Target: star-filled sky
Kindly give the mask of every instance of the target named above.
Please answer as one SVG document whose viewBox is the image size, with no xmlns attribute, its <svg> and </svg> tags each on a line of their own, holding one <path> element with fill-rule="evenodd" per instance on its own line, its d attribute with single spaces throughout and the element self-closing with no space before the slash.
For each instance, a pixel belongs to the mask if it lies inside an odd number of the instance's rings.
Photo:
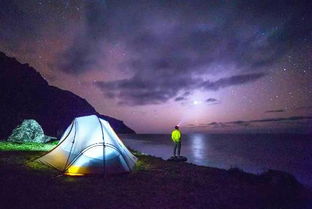
<svg viewBox="0 0 312 209">
<path fill-rule="evenodd" d="M 28 63 L 39 71 L 49 84 L 71 91 L 84 98 L 95 107 L 98 112 L 121 119 L 129 126 L 140 133 L 165 133 L 170 131 L 174 125 L 179 124 L 184 132 L 312 132 L 312 2 L 308 0 L 236 0 L 66 0 L 0 0 L 0 50 L 24 63 Z"/>
</svg>

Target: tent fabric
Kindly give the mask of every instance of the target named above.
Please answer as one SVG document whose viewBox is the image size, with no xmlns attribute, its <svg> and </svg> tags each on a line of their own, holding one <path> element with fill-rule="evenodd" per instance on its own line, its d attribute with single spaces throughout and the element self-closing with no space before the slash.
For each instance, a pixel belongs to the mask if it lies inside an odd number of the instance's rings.
<svg viewBox="0 0 312 209">
<path fill-rule="evenodd" d="M 126 147 L 111 127 L 108 122 L 94 115 L 88 116 L 75 118 L 68 128 L 66 130 L 55 148 L 45 155 L 38 159 L 39 161 L 55 168 L 69 175 L 103 174 L 111 174 L 127 172 L 131 171 L 135 165 L 137 159 Z"/>
</svg>

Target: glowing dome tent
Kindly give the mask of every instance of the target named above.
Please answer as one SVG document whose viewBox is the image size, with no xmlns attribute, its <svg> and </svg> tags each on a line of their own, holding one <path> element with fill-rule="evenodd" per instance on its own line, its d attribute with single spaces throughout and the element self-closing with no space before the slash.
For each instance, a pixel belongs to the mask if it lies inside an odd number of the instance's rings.
<svg viewBox="0 0 312 209">
<path fill-rule="evenodd" d="M 95 115 L 87 116 L 75 118 L 71 124 L 66 130 L 56 147 L 48 153 L 38 159 L 39 161 L 55 168 L 63 172 L 68 175 L 104 174 L 111 174 L 128 172 L 132 170 L 135 164 L 137 159 L 125 146 L 116 134 L 107 121 L 99 118 Z"/>
</svg>

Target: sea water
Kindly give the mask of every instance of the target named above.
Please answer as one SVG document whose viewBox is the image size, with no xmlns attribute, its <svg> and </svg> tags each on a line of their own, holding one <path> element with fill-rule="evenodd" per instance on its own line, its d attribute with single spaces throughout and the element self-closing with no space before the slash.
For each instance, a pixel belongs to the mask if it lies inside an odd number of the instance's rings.
<svg viewBox="0 0 312 209">
<path fill-rule="evenodd" d="M 301 182 L 312 188 L 312 135 L 288 134 L 190 134 L 182 136 L 182 144 L 181 155 L 188 157 L 188 162 L 200 165 L 228 169 L 233 167 L 237 167 L 247 172 L 256 173 L 260 173 L 270 169 L 281 170 L 292 174 Z M 159 134 L 139 134 L 135 135 L 122 135 L 120 136 L 126 145 L 132 149 L 151 155 L 167 159 L 172 156 L 173 150 L 173 145 L 169 135 Z"/>
</svg>

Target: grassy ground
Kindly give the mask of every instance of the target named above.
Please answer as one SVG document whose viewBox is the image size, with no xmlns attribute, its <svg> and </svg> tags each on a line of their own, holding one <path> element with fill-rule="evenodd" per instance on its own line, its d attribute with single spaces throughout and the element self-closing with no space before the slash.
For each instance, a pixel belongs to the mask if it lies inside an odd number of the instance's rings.
<svg viewBox="0 0 312 209">
<path fill-rule="evenodd" d="M 20 144 L 8 142 L 1 142 L 0 140 L 0 151 L 48 151 L 52 149 L 52 148 L 59 142 L 57 141 L 50 143 L 43 144 L 37 143 L 26 143 Z"/>
<path fill-rule="evenodd" d="M 247 174 L 238 169 L 225 170 L 198 166 L 186 163 L 169 162 L 153 157 L 135 153 L 139 160 L 134 172 L 127 174 L 110 176 L 71 177 L 62 175 L 57 171 L 33 160 L 52 148 L 56 143 L 43 145 L 37 144 L 16 144 L 0 142 L 0 208 L 25 209 L 54 209 L 58 208 L 74 209 L 133 208 L 185 208 L 238 209 L 301 209 L 308 208 L 311 201 L 311 193 L 299 184 L 288 174 L 272 171 L 259 175 Z"/>
</svg>

